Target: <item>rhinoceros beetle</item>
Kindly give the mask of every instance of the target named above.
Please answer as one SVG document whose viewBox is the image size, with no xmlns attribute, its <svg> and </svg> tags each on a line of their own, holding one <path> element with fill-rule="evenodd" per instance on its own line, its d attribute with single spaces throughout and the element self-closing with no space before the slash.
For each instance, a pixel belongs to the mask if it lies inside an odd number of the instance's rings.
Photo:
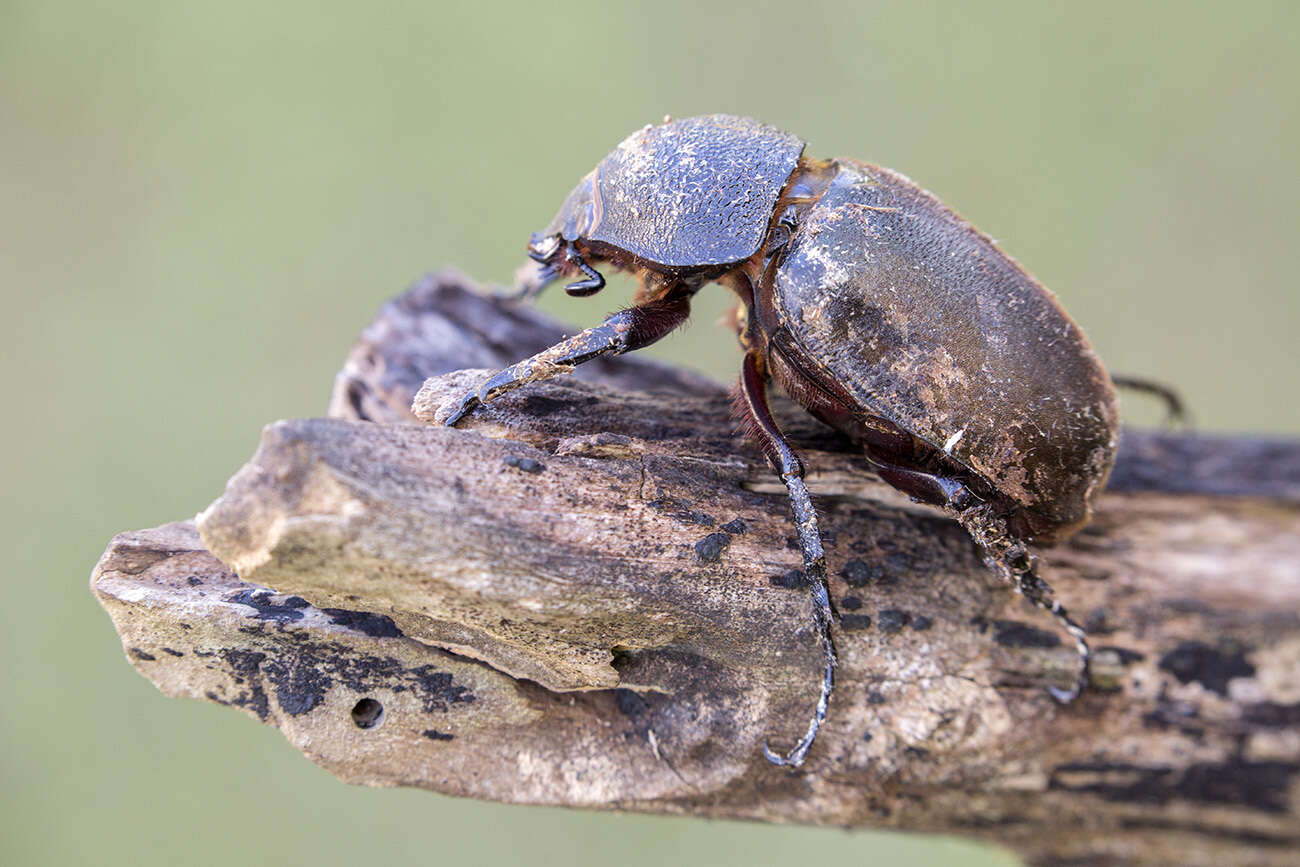
<svg viewBox="0 0 1300 867">
<path fill-rule="evenodd" d="M 1118 421 L 1113 383 L 1083 334 L 1050 293 L 984 235 L 929 193 L 898 173 L 853 159 L 808 159 L 800 138 L 748 118 L 712 115 L 667 121 L 635 131 L 578 183 L 548 227 L 532 236 L 527 250 L 541 272 L 525 295 L 564 275 L 580 278 L 565 288 L 573 296 L 590 295 L 605 286 L 596 264 L 631 271 L 641 282 L 632 304 L 594 326 L 494 375 L 454 405 L 444 423 L 453 425 L 477 406 L 526 383 L 564 373 L 597 356 L 621 354 L 649 345 L 685 322 L 693 295 L 707 282 L 721 282 L 740 298 L 736 327 L 745 353 L 735 400 L 750 433 L 789 491 L 825 665 L 819 698 L 807 732 L 785 756 L 763 747 L 770 762 L 794 766 L 802 764 L 826 714 L 837 668 L 825 558 L 802 463 L 769 411 L 767 388 L 772 379 L 814 416 L 858 441 L 880 478 L 916 500 L 941 507 L 967 530 L 995 571 L 1034 604 L 1050 611 L 1074 640 L 1082 664 L 1073 688 L 1052 690 L 1062 703 L 1076 697 L 1089 678 L 1087 638 L 1038 574 L 1026 543 L 1059 541 L 1084 525 L 1110 472 L 1117 447 Z"/>
</svg>

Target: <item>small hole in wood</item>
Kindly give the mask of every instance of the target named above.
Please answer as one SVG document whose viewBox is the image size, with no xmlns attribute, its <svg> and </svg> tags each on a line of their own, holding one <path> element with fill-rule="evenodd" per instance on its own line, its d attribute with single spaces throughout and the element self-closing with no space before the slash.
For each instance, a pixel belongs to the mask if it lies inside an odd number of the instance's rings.
<svg viewBox="0 0 1300 867">
<path fill-rule="evenodd" d="M 351 718 L 357 727 L 363 729 L 373 729 L 382 723 L 385 715 L 384 706 L 378 701 L 371 698 L 363 698 L 356 703 L 351 712 Z"/>
</svg>

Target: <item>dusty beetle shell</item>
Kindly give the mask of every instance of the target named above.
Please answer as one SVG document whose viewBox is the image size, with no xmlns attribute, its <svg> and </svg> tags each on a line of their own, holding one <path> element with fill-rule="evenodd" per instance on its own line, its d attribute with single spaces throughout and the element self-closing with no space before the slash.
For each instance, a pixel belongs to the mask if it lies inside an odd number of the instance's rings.
<svg viewBox="0 0 1300 867">
<path fill-rule="evenodd" d="M 632 271 L 641 282 L 633 304 L 590 329 L 492 376 L 448 413 L 448 425 L 504 391 L 566 371 L 599 355 L 616 355 L 651 344 L 687 320 L 690 298 L 707 282 L 718 281 L 738 294 L 737 330 L 745 355 L 736 396 L 737 409 L 789 491 L 826 663 L 818 703 L 807 732 L 786 756 L 764 750 L 776 764 L 801 764 L 828 709 L 836 662 L 824 553 L 801 462 L 769 412 L 767 384 L 775 379 L 795 401 L 860 444 L 881 478 L 918 500 L 941 507 L 966 528 L 997 572 L 1034 603 L 1052 612 L 1076 642 L 1083 664 L 1073 688 L 1053 690 L 1062 701 L 1075 697 L 1087 681 L 1088 649 L 1084 635 L 1037 573 L 1026 542 L 1060 540 L 1084 525 L 1115 458 L 1118 424 L 1113 384 L 1080 330 L 1050 294 L 987 237 L 905 176 L 853 159 L 807 159 L 801 139 L 750 119 L 712 114 L 649 126 L 630 135 L 576 186 L 548 227 L 532 237 L 527 252 L 541 266 L 527 296 L 563 274 L 582 277 L 565 288 L 576 296 L 602 289 L 601 263 Z"/>
</svg>

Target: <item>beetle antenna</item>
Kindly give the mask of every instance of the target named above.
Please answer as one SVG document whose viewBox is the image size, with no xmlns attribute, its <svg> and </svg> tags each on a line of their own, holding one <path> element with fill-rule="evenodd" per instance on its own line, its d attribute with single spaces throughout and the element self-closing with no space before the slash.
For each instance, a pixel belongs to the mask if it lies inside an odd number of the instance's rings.
<svg viewBox="0 0 1300 867">
<path fill-rule="evenodd" d="M 566 293 L 574 297 L 587 297 L 601 290 L 606 285 L 604 277 L 585 262 L 571 244 L 566 250 L 565 255 L 567 261 L 575 265 L 585 274 L 588 279 L 569 284 L 565 288 Z"/>
</svg>

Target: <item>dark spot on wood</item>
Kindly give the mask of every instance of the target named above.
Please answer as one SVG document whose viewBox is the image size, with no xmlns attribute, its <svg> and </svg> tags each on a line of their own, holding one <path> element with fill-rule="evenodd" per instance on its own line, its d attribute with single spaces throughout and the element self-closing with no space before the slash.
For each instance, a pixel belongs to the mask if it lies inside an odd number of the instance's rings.
<svg viewBox="0 0 1300 867">
<path fill-rule="evenodd" d="M 843 630 L 864 630 L 870 628 L 873 619 L 868 615 L 862 614 L 846 614 L 840 617 L 840 625 Z"/>
<path fill-rule="evenodd" d="M 731 537 L 727 533 L 717 532 L 709 535 L 697 542 L 694 547 L 697 558 L 701 563 L 716 562 L 730 543 Z"/>
<path fill-rule="evenodd" d="M 635 720 L 643 716 L 649 710 L 649 705 L 641 695 L 635 691 L 627 689 L 621 688 L 614 690 L 616 707 L 626 717 Z"/>
<path fill-rule="evenodd" d="M 1199 641 L 1184 641 L 1164 655 L 1158 663 L 1159 668 L 1170 673 L 1183 685 L 1196 680 L 1207 689 L 1223 696 L 1227 695 L 1228 681 L 1236 677 L 1249 677 L 1255 674 L 1256 668 L 1245 658 L 1244 649 L 1232 642 L 1225 642 L 1216 648 Z"/>
<path fill-rule="evenodd" d="M 745 533 L 748 528 L 746 522 L 740 518 L 736 518 L 720 526 L 720 529 L 730 534 L 737 535 Z"/>
<path fill-rule="evenodd" d="M 881 705 L 886 703 L 887 699 L 881 692 L 873 690 L 867 694 L 866 701 L 872 705 Z"/>
<path fill-rule="evenodd" d="M 863 604 L 861 599 L 859 597 L 850 595 L 843 598 L 840 604 L 842 608 L 851 611 L 855 611 L 861 608 Z"/>
<path fill-rule="evenodd" d="M 333 684 L 332 680 L 321 672 L 314 660 L 303 657 L 272 658 L 263 667 L 263 671 L 274 686 L 277 702 L 284 711 L 292 716 L 299 716 L 312 710 L 323 701 L 326 690 Z"/>
<path fill-rule="evenodd" d="M 911 621 L 911 614 L 898 609 L 883 609 L 878 612 L 877 619 L 878 628 L 883 632 L 890 634 L 899 632 Z"/>
<path fill-rule="evenodd" d="M 1110 624 L 1108 612 L 1102 607 L 1095 607 L 1086 613 L 1082 625 L 1086 633 L 1093 635 L 1109 634 L 1115 631 Z"/>
<path fill-rule="evenodd" d="M 911 626 L 916 631 L 928 631 L 933 625 L 933 620 L 929 617 L 922 615 L 917 615 L 912 619 Z"/>
<path fill-rule="evenodd" d="M 504 457 L 503 462 L 508 466 L 519 469 L 523 472 L 533 474 L 539 474 L 545 470 L 545 466 L 535 459 L 526 457 L 521 458 L 513 455 Z"/>
<path fill-rule="evenodd" d="M 186 580 L 189 586 L 199 586 L 203 584 L 203 580 L 194 575 L 189 575 Z"/>
<path fill-rule="evenodd" d="M 404 633 L 396 625 L 392 618 L 385 615 L 368 612 L 337 608 L 325 608 L 321 611 L 331 618 L 331 624 L 343 626 L 371 637 L 382 638 L 397 638 L 404 637 Z"/>
<path fill-rule="evenodd" d="M 297 621 L 303 618 L 302 605 L 291 604 L 289 600 L 298 600 L 302 597 L 292 597 L 280 604 L 271 600 L 274 594 L 271 590 L 248 588 L 226 597 L 224 601 L 245 605 L 256 610 L 255 618 L 282 623 Z"/>
<path fill-rule="evenodd" d="M 249 689 L 222 703 L 243 708 L 250 708 L 255 712 L 259 719 L 265 722 L 269 716 L 269 699 L 257 676 L 262 663 L 268 658 L 266 653 L 230 648 L 226 648 L 220 651 L 221 657 L 231 669 L 233 679 L 236 684 L 249 684 Z"/>
<path fill-rule="evenodd" d="M 1283 762 L 1250 762 L 1234 759 L 1226 762 L 1191 764 L 1181 774 L 1166 766 L 1145 766 L 1123 763 L 1072 763 L 1059 766 L 1052 772 L 1050 788 L 1075 792 L 1089 792 L 1109 801 L 1162 805 L 1177 799 L 1198 802 L 1247 806 L 1267 813 L 1286 813 L 1289 809 L 1289 791 L 1292 779 L 1300 769 L 1300 765 Z"/>
<path fill-rule="evenodd" d="M 665 498 L 661 498 L 646 502 L 647 505 L 681 522 L 700 526 L 711 527 L 716 524 L 716 519 L 712 516 L 705 513 L 687 508 L 683 503 Z"/>
<path fill-rule="evenodd" d="M 130 653 L 136 658 L 143 661 L 155 661 L 156 657 L 140 648 L 132 647 Z"/>
<path fill-rule="evenodd" d="M 455 736 L 453 734 L 441 732 L 433 729 L 426 729 L 421 733 L 424 737 L 434 741 L 449 741 L 453 740 Z"/>
<path fill-rule="evenodd" d="M 994 630 L 994 641 L 1003 646 L 1017 648 L 1040 648 L 1045 649 L 1058 647 L 1061 643 L 1058 635 L 1019 621 L 1009 620 L 997 620 L 993 622 Z"/>
<path fill-rule="evenodd" d="M 893 582 L 888 579 L 883 568 L 879 565 L 869 564 L 862 560 L 855 558 L 847 562 L 842 570 L 841 575 L 849 586 L 860 588 L 871 585 L 885 585 Z"/>
<path fill-rule="evenodd" d="M 1242 720 L 1252 725 L 1265 728 L 1300 728 L 1300 703 L 1286 704 L 1267 702 L 1246 704 L 1242 709 Z"/>
<path fill-rule="evenodd" d="M 1145 659 L 1145 654 L 1128 648 L 1110 645 L 1104 645 L 1097 648 L 1095 654 L 1106 652 L 1114 653 L 1121 665 L 1128 666 Z"/>
<path fill-rule="evenodd" d="M 771 577 L 768 581 L 774 586 L 789 589 L 793 589 L 802 588 L 807 586 L 807 580 L 803 571 L 798 569 L 793 569 L 779 575 Z"/>
<path fill-rule="evenodd" d="M 163 647 L 162 650 L 166 653 L 172 656 L 177 657 L 182 657 L 186 654 L 168 647 Z"/>
</svg>

